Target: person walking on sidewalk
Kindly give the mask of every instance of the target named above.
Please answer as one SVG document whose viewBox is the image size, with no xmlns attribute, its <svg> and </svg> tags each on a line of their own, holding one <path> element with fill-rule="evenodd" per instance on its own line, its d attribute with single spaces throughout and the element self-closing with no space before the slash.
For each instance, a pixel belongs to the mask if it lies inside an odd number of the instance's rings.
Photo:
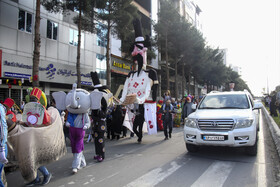
<svg viewBox="0 0 280 187">
<path fill-rule="evenodd" d="M 172 104 L 171 105 L 171 100 L 168 99 L 165 104 L 162 105 L 161 112 L 163 114 L 162 116 L 164 131 L 165 139 L 163 140 L 168 140 L 168 135 L 169 133 L 169 138 L 171 138 L 172 130 L 172 125 L 173 127 L 172 120 L 172 113 L 174 113 L 174 108 Z M 169 130 L 169 132 L 167 132 L 167 127 Z"/>
</svg>

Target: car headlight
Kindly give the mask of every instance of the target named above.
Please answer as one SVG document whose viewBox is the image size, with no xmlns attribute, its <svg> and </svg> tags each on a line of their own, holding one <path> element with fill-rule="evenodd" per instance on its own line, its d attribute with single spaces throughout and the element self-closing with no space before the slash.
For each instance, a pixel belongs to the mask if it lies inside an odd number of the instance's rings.
<svg viewBox="0 0 280 187">
<path fill-rule="evenodd" d="M 238 119 L 236 123 L 235 128 L 245 128 L 250 127 L 253 123 L 254 120 L 249 118 L 244 118 L 246 119 Z"/>
<path fill-rule="evenodd" d="M 196 122 L 196 120 L 195 119 L 187 118 L 185 120 L 185 124 L 187 127 L 196 128 L 197 127 Z"/>
</svg>

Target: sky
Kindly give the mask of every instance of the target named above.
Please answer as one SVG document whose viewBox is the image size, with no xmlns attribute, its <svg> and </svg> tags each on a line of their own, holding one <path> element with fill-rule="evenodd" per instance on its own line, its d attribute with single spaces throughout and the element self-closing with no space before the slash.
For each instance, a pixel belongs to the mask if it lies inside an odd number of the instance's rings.
<svg viewBox="0 0 280 187">
<path fill-rule="evenodd" d="M 241 77 L 247 84 L 254 95 L 261 96 L 264 88 L 265 88 L 265 92 L 275 90 L 275 86 L 280 85 L 280 0 L 198 0 L 194 0 L 202 11 L 199 16 L 202 23 L 202 31 L 208 45 L 214 48 L 219 47 L 220 49 L 227 48 L 227 64 L 230 64 L 241 67 Z"/>
</svg>

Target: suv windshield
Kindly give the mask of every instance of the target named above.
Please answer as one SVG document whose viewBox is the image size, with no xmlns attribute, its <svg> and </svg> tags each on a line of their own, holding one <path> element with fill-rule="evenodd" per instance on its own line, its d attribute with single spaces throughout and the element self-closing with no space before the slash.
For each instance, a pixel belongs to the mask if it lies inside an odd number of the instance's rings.
<svg viewBox="0 0 280 187">
<path fill-rule="evenodd" d="M 247 98 L 246 94 L 234 94 L 230 95 L 226 94 L 228 95 L 207 95 L 201 103 L 199 107 L 199 109 L 248 109 L 249 107 L 248 99 Z"/>
</svg>

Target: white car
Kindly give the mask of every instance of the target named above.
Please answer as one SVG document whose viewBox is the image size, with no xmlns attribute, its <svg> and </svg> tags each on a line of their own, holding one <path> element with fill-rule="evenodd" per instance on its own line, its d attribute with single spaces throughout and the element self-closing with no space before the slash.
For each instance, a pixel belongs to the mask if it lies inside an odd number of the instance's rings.
<svg viewBox="0 0 280 187">
<path fill-rule="evenodd" d="M 188 152 L 196 152 L 200 146 L 218 146 L 241 147 L 246 146 L 246 150 L 249 155 L 257 155 L 257 134 L 258 120 L 254 110 L 261 108 L 261 105 L 254 105 L 253 99 L 249 92 L 245 91 L 231 92 L 212 92 L 206 95 L 200 103 L 195 112 L 191 113 L 185 120 L 184 129 L 184 138 Z"/>
</svg>

